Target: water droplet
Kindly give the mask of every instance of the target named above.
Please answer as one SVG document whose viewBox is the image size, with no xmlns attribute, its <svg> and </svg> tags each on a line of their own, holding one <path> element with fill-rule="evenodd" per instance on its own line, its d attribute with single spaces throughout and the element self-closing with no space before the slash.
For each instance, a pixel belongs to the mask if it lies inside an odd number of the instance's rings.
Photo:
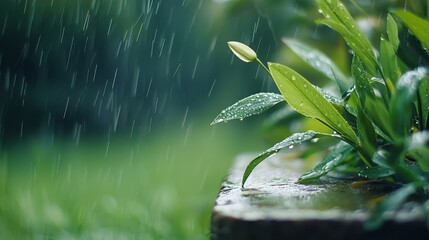
<svg viewBox="0 0 429 240">
<path fill-rule="evenodd" d="M 296 80 L 296 76 L 294 75 L 291 76 L 291 77 L 294 82 Z"/>
<path fill-rule="evenodd" d="M 415 124 L 417 125 L 421 124 L 420 123 L 418 119 L 415 119 Z"/>
</svg>

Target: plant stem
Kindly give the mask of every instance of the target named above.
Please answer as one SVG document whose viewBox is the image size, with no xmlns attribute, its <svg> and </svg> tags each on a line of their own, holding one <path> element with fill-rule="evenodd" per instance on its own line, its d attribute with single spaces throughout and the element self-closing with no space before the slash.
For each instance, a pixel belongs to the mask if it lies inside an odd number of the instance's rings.
<svg viewBox="0 0 429 240">
<path fill-rule="evenodd" d="M 259 58 L 256 58 L 256 61 L 266 70 L 269 75 L 271 75 L 271 74 L 268 68 L 263 64 Z"/>
</svg>

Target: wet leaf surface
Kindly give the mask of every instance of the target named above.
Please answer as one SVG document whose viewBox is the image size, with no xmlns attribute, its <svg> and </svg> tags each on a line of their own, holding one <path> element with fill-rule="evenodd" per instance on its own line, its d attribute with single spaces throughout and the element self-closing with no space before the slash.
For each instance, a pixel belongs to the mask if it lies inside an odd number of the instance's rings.
<svg viewBox="0 0 429 240">
<path fill-rule="evenodd" d="M 278 94 L 272 93 L 258 93 L 253 95 L 252 95 L 241 100 L 232 105 L 224 110 L 215 118 L 211 124 L 212 125 L 223 122 L 226 122 L 230 120 L 238 119 L 243 120 L 243 119 L 263 112 L 275 105 L 285 100 L 284 99 L 283 96 Z"/>
<path fill-rule="evenodd" d="M 328 100 L 307 80 L 293 70 L 281 64 L 269 63 L 269 67 L 273 78 L 282 94 L 290 106 L 298 112 L 308 117 L 318 119 L 327 125 L 327 126 L 336 131 L 344 137 L 358 143 L 358 140 L 353 130 L 348 123 Z"/>
<path fill-rule="evenodd" d="M 243 187 L 247 179 L 252 172 L 255 168 L 258 165 L 264 160 L 270 156 L 285 148 L 293 148 L 294 146 L 295 145 L 300 144 L 305 141 L 311 140 L 311 139 L 327 135 L 322 133 L 318 133 L 314 131 L 308 131 L 304 133 L 296 133 L 276 144 L 272 147 L 260 154 L 254 159 L 249 163 L 243 175 L 242 182 Z"/>
</svg>

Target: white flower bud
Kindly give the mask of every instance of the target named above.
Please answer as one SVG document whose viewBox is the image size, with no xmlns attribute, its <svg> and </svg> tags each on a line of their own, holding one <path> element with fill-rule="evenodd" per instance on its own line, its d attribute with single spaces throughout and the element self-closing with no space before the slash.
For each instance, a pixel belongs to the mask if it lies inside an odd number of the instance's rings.
<svg viewBox="0 0 429 240">
<path fill-rule="evenodd" d="M 256 54 L 251 48 L 244 44 L 239 42 L 233 41 L 228 42 L 228 44 L 229 47 L 234 54 L 243 61 L 246 62 L 251 62 L 256 60 L 257 59 L 257 55 Z"/>
</svg>

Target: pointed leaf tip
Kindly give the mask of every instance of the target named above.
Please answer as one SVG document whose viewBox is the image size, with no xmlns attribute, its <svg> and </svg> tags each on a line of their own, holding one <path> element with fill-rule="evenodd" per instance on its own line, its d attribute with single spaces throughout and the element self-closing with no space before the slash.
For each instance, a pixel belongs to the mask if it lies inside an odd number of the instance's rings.
<svg viewBox="0 0 429 240">
<path fill-rule="evenodd" d="M 238 119 L 242 120 L 243 119 L 263 112 L 272 107 L 278 103 L 284 101 L 283 95 L 272 93 L 258 93 L 253 95 L 252 95 L 241 100 L 232 105 L 224 110 L 215 118 L 211 124 L 212 125 L 223 122 L 226 122 L 230 120 Z"/>
<path fill-rule="evenodd" d="M 268 63 L 270 72 L 275 83 L 287 102 L 294 110 L 303 115 L 312 118 L 318 119 L 326 125 L 337 132 L 342 136 L 354 142 L 360 142 L 350 125 L 332 104 L 307 80 L 302 76 L 293 70 L 283 65 L 274 63 Z"/>
<path fill-rule="evenodd" d="M 333 135 L 327 134 L 310 130 L 303 133 L 297 133 L 293 134 L 282 141 L 276 144 L 267 150 L 260 154 L 249 163 L 243 175 L 242 180 L 242 186 L 244 189 L 244 185 L 250 175 L 256 167 L 258 165 L 264 160 L 270 156 L 285 148 L 289 148 L 302 143 L 303 142 L 310 140 L 314 138 L 324 137 L 328 136 L 329 137 L 333 137 Z"/>
</svg>

